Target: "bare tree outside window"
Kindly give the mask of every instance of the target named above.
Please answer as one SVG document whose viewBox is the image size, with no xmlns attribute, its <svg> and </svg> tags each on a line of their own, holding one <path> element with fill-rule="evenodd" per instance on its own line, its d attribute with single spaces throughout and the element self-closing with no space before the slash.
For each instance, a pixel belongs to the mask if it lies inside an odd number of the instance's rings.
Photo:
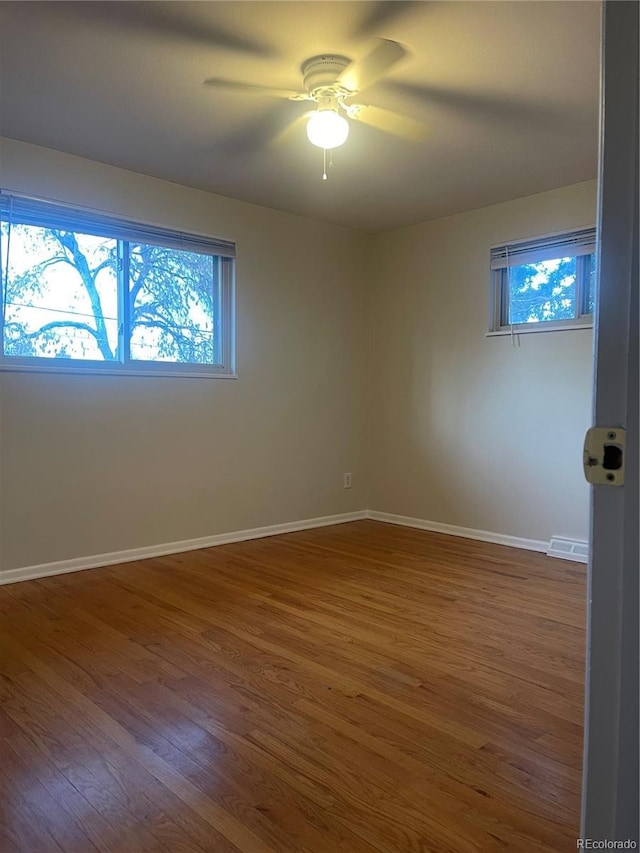
<svg viewBox="0 0 640 853">
<path fill-rule="evenodd" d="M 3 294 L 3 344 L 5 356 L 108 361 L 120 361 L 123 341 L 127 339 L 131 360 L 205 364 L 213 364 L 219 361 L 218 327 L 220 314 L 217 258 L 211 255 L 140 243 L 131 243 L 69 231 L 3 222 L 1 231 Z M 117 278 L 124 268 L 128 269 L 128 282 L 120 289 Z M 123 299 L 128 299 L 128 328 L 124 328 Z"/>
</svg>

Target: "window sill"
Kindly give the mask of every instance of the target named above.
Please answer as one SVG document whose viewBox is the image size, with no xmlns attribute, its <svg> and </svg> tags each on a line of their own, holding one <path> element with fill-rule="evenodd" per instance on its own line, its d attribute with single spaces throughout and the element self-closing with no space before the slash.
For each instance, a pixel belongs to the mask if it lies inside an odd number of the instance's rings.
<svg viewBox="0 0 640 853">
<path fill-rule="evenodd" d="M 535 334 L 551 332 L 566 332 L 576 330 L 593 330 L 593 323 L 583 324 L 576 324 L 558 325 L 539 323 L 531 324 L 532 328 L 526 328 L 514 326 L 513 331 L 509 328 L 486 332 L 484 337 L 493 337 L 529 334 Z"/>
<path fill-rule="evenodd" d="M 201 379 L 238 379 L 237 373 L 223 373 L 202 371 L 150 369 L 140 368 L 130 369 L 123 367 L 110 367 L 43 365 L 9 364 L 0 362 L 0 372 L 19 373 L 63 374 L 90 375 L 94 376 L 98 375 L 136 377 L 149 377 Z"/>
</svg>

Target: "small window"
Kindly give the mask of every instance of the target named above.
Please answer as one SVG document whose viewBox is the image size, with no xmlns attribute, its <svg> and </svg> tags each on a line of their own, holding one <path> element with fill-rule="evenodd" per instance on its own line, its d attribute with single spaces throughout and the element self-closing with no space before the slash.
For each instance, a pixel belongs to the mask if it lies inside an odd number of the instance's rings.
<svg viewBox="0 0 640 853">
<path fill-rule="evenodd" d="M 572 328 L 583 328 L 591 325 L 595 298 L 596 265 L 595 260 L 595 228 L 591 228 L 493 247 L 491 251 L 492 291 L 492 322 L 491 329 L 492 333 L 541 331 Z"/>
<path fill-rule="evenodd" d="M 230 375 L 232 371 L 233 267 L 236 249 L 233 243 L 144 225 L 50 203 L 1 194 L 0 199 L 0 280 L 2 293 L 0 366 L 12 370 L 84 370 L 135 373 Z"/>
</svg>

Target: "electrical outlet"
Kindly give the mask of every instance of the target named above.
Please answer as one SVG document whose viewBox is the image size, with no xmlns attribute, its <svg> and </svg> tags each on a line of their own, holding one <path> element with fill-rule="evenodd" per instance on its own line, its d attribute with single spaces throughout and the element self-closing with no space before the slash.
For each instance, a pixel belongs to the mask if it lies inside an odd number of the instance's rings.
<svg viewBox="0 0 640 853">
<path fill-rule="evenodd" d="M 346 489 L 350 489 L 352 486 L 352 474 L 350 473 L 344 473 L 343 478 L 343 487 Z"/>
</svg>

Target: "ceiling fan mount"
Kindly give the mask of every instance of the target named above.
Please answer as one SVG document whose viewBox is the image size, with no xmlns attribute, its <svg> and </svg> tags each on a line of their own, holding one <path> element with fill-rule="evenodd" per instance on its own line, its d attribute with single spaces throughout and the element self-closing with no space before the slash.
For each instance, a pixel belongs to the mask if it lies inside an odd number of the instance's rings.
<svg viewBox="0 0 640 853">
<path fill-rule="evenodd" d="M 351 91 L 337 82 L 344 69 L 351 64 L 351 60 L 344 56 L 329 54 L 325 54 L 311 57 L 304 62 L 301 67 L 304 88 L 310 97 L 316 100 L 320 97 L 330 94 L 345 97 L 356 92 Z"/>
</svg>

